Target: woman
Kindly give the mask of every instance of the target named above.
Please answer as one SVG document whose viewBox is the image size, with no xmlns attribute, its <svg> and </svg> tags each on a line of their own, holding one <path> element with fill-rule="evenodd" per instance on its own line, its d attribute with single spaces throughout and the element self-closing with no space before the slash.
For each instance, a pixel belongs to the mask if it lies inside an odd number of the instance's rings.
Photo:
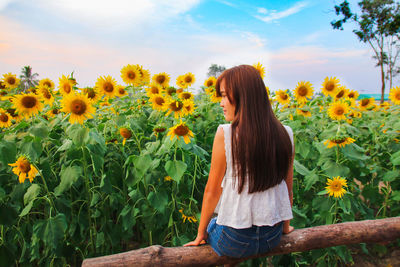
<svg viewBox="0 0 400 267">
<path fill-rule="evenodd" d="M 226 121 L 233 123 L 218 126 L 213 145 L 211 164 L 208 181 L 204 193 L 200 222 L 196 239 L 184 246 L 193 246 L 208 242 L 219 256 L 244 257 L 267 252 L 279 244 L 282 233 L 290 233 L 293 229 L 289 223 L 292 216 L 291 207 L 292 203 L 293 163 L 294 157 L 293 134 L 291 128 L 280 123 L 273 113 L 264 82 L 256 69 L 248 65 L 241 65 L 224 71 L 217 80 L 216 87 L 217 94 L 222 97 L 221 103 Z M 217 217 L 212 219 L 213 213 L 218 213 Z"/>
</svg>

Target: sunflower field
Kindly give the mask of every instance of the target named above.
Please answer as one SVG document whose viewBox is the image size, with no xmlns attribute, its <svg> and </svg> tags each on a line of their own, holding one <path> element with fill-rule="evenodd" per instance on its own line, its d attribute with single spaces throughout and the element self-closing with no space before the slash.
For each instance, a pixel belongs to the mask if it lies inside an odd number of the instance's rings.
<svg viewBox="0 0 400 267">
<path fill-rule="evenodd" d="M 11 73 L 3 74 L 0 80 L 0 213 L 0 266 L 79 266 L 84 258 L 108 255 L 157 244 L 164 246 L 179 246 L 194 239 L 197 233 L 203 191 L 208 178 L 213 140 L 218 125 L 225 123 L 215 86 L 215 77 L 208 78 L 200 90 L 192 87 L 196 77 L 191 73 L 182 74 L 173 83 L 168 73 L 153 74 L 139 65 L 126 65 L 121 70 L 121 77 L 126 85 L 119 85 L 113 77 L 107 75 L 99 77 L 92 87 L 81 88 L 72 75 L 61 75 L 57 88 L 51 79 L 42 79 L 37 87 L 24 91 L 20 88 L 17 76 Z M 357 100 L 358 92 L 344 87 L 336 77 L 327 77 L 319 86 L 302 80 L 292 89 L 278 90 L 269 94 L 271 103 L 279 120 L 293 129 L 295 140 L 293 226 L 299 228 L 349 221 L 400 216 L 400 87 L 390 89 L 390 103 L 379 104 L 372 99 Z M 351 252 L 345 245 L 331 248 L 277 256 L 267 260 L 277 266 L 330 266 L 353 263 Z M 256 259 L 243 265 L 266 263 L 267 259 Z M 264 78 L 265 68 L 259 63 L 254 66 Z M 369 253 L 367 245 L 361 244 L 362 251 Z M 320 88 L 321 93 L 313 93 Z"/>
</svg>

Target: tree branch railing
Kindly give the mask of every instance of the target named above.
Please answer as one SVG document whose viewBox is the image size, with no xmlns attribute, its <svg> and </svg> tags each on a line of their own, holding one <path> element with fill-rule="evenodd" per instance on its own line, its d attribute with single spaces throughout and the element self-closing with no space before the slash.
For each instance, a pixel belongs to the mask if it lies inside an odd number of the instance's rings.
<svg viewBox="0 0 400 267">
<path fill-rule="evenodd" d="M 243 258 L 237 259 L 224 256 L 220 257 L 213 250 L 210 245 L 203 245 L 196 247 L 164 247 L 157 245 L 122 253 L 94 258 L 84 259 L 82 267 L 100 266 L 163 266 L 167 267 L 171 266 L 212 266 L 233 263 L 238 263 L 248 259 L 295 252 L 299 252 L 341 245 L 345 245 L 361 243 L 373 243 L 394 241 L 400 237 L 400 217 L 390 218 L 340 223 L 338 224 L 326 225 L 294 230 L 291 234 L 283 235 L 279 245 L 268 253 L 256 255 L 248 258 Z"/>
</svg>

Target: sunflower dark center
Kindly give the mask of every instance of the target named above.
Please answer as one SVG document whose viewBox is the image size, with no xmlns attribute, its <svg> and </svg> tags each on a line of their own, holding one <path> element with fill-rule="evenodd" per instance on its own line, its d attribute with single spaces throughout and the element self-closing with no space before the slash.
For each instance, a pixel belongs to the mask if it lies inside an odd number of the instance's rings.
<svg viewBox="0 0 400 267">
<path fill-rule="evenodd" d="M 158 87 L 154 86 L 152 86 L 151 89 L 152 94 L 158 94 L 159 92 L 159 91 Z"/>
<path fill-rule="evenodd" d="M 27 160 L 25 159 L 21 161 L 19 165 L 19 170 L 20 168 L 21 172 L 28 173 L 31 169 L 30 162 Z"/>
<path fill-rule="evenodd" d="M 185 76 L 184 80 L 186 84 L 187 83 L 191 83 L 193 79 L 192 78 L 191 76 Z"/>
<path fill-rule="evenodd" d="M 288 95 L 286 94 L 281 94 L 280 96 L 282 100 L 287 100 L 288 99 Z"/>
<path fill-rule="evenodd" d="M 184 93 L 182 93 L 182 98 L 185 99 L 190 99 L 191 98 L 191 94 L 186 92 Z"/>
<path fill-rule="evenodd" d="M 86 104 L 83 100 L 77 99 L 76 99 L 71 102 L 71 112 L 77 115 L 81 115 L 85 113 L 87 109 L 87 105 Z"/>
<path fill-rule="evenodd" d="M 26 108 L 33 108 L 37 103 L 37 99 L 35 97 L 31 96 L 24 96 L 21 101 L 22 105 Z"/>
<path fill-rule="evenodd" d="M 350 98 L 354 98 L 355 97 L 355 93 L 352 92 L 348 94 L 349 99 Z"/>
<path fill-rule="evenodd" d="M 7 95 L 7 92 L 5 91 L 1 91 L 0 94 L 2 96 Z"/>
<path fill-rule="evenodd" d="M 361 106 L 367 106 L 369 104 L 370 100 L 368 99 L 362 99 L 361 102 Z"/>
<path fill-rule="evenodd" d="M 172 94 L 176 93 L 176 89 L 172 87 L 169 87 L 169 89 L 168 87 L 166 91 L 168 95 L 172 95 Z"/>
<path fill-rule="evenodd" d="M 52 109 L 51 113 L 52 111 L 52 114 L 56 114 L 54 115 L 59 114 L 59 110 L 57 109 Z"/>
<path fill-rule="evenodd" d="M 13 117 L 19 116 L 15 113 L 16 109 L 14 109 L 10 108 L 10 109 L 5 110 Z"/>
<path fill-rule="evenodd" d="M 214 84 L 212 80 L 208 81 L 207 82 L 207 87 L 209 87 L 213 85 Z"/>
<path fill-rule="evenodd" d="M 336 95 L 336 98 L 340 98 L 343 97 L 343 96 L 345 92 L 346 91 L 342 90 Z"/>
<path fill-rule="evenodd" d="M 343 115 L 344 111 L 345 110 L 341 107 L 337 107 L 335 111 L 335 114 L 338 115 Z"/>
<path fill-rule="evenodd" d="M 332 82 L 328 82 L 326 85 L 325 89 L 330 92 L 334 90 L 335 86 L 336 85 Z"/>
<path fill-rule="evenodd" d="M 183 125 L 178 125 L 180 126 L 177 126 L 175 130 L 174 129 L 175 134 L 179 136 L 183 136 L 187 135 L 189 131 L 188 127 Z"/>
<path fill-rule="evenodd" d="M 331 141 L 335 143 L 337 144 L 340 144 L 345 142 L 346 140 L 346 138 L 337 138 Z"/>
<path fill-rule="evenodd" d="M 44 82 L 44 86 L 46 86 L 50 88 L 51 88 L 51 83 L 49 81 L 45 81 L 47 82 Z"/>
<path fill-rule="evenodd" d="M 71 92 L 71 85 L 69 83 L 67 84 L 68 83 L 64 84 L 63 88 L 64 92 L 68 93 L 67 94 Z"/>
<path fill-rule="evenodd" d="M 10 119 L 9 118 L 5 113 L 1 113 L 0 116 L 0 121 L 5 122 L 6 122 Z"/>
<path fill-rule="evenodd" d="M 14 85 L 16 83 L 16 79 L 14 77 L 10 77 L 7 79 L 7 83 L 11 85 Z"/>
<path fill-rule="evenodd" d="M 130 73 L 129 71 L 127 75 L 129 79 L 135 79 L 136 78 L 136 74 L 132 71 L 130 71 Z"/>
<path fill-rule="evenodd" d="M 169 106 L 172 111 L 176 112 L 182 109 L 183 105 L 184 104 L 178 101 L 173 101 L 175 102 L 172 102 Z"/>
<path fill-rule="evenodd" d="M 157 105 L 162 105 L 165 101 L 162 97 L 157 97 L 156 96 L 155 101 Z"/>
<path fill-rule="evenodd" d="M 308 91 L 307 87 L 303 86 L 301 86 L 298 90 L 298 94 L 303 97 L 307 95 Z"/>
<path fill-rule="evenodd" d="M 166 79 L 165 75 L 158 75 L 156 78 L 157 83 L 162 84 L 164 83 Z"/>
<path fill-rule="evenodd" d="M 335 184 L 334 182 L 331 186 L 334 191 L 337 191 L 341 189 L 341 184 L 337 182 Z"/>
<path fill-rule="evenodd" d="M 162 127 L 158 127 L 154 129 L 154 131 L 160 133 L 165 131 L 166 129 Z"/>
<path fill-rule="evenodd" d="M 105 91 L 111 93 L 109 92 L 113 92 L 114 88 L 114 86 L 109 82 L 105 82 L 103 86 L 104 90 Z"/>
<path fill-rule="evenodd" d="M 124 95 L 125 94 L 125 90 L 122 88 L 120 89 L 119 90 L 119 94 Z"/>
<path fill-rule="evenodd" d="M 128 139 L 129 138 L 133 135 L 132 134 L 130 130 L 126 128 L 121 128 L 120 131 L 121 136 Z"/>
<path fill-rule="evenodd" d="M 4 83 L 0 81 L 0 89 L 5 89 L 5 87 L 6 87 Z"/>
<path fill-rule="evenodd" d="M 50 99 L 51 97 L 51 95 L 49 91 L 47 90 L 43 90 L 43 95 L 46 99 Z"/>
<path fill-rule="evenodd" d="M 395 99 L 400 100 L 400 90 L 398 93 L 397 91 L 394 95 Z"/>
<path fill-rule="evenodd" d="M 89 90 L 87 94 L 88 98 L 92 99 L 95 98 L 96 94 L 94 91 L 95 90 Z"/>
</svg>

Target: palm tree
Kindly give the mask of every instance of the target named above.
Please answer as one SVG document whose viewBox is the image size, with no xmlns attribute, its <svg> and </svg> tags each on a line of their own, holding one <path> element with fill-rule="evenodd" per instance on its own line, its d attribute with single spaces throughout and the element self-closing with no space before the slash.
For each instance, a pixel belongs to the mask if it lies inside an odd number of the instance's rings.
<svg viewBox="0 0 400 267">
<path fill-rule="evenodd" d="M 39 81 L 37 78 L 40 75 L 37 73 L 33 73 L 32 75 L 32 68 L 29 66 L 24 66 L 21 71 L 20 79 L 21 79 L 20 87 L 25 91 L 29 89 L 38 85 Z"/>
</svg>

